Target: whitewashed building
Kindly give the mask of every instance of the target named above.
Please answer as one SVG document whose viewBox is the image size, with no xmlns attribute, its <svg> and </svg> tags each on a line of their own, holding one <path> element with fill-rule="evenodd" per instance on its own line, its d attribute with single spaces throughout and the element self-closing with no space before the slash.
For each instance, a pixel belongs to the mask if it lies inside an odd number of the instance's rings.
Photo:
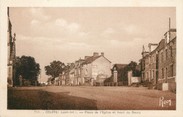
<svg viewBox="0 0 183 117">
<path fill-rule="evenodd" d="M 111 75 L 111 62 L 105 57 L 103 51 L 99 56 L 99 53 L 95 52 L 94 52 L 92 56 L 85 56 L 85 58 L 84 59 L 80 59 L 76 61 L 75 60 L 74 67 L 71 67 L 69 75 L 70 83 L 70 84 L 77 85 L 96 85 L 94 84 L 99 83 L 103 84 L 104 80 L 110 77 Z"/>
</svg>

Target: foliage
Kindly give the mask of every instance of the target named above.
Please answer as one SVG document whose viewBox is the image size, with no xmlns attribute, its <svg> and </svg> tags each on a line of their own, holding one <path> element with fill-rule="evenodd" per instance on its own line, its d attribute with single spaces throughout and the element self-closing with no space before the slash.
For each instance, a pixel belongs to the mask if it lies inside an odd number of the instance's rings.
<svg viewBox="0 0 183 117">
<path fill-rule="evenodd" d="M 19 81 L 19 78 L 21 74 L 22 78 L 31 82 L 37 81 L 38 77 L 38 76 L 40 73 L 40 65 L 37 63 L 36 62 L 34 58 L 30 56 L 23 56 L 21 57 L 16 57 L 16 60 L 14 66 L 16 71 L 15 74 L 15 80 L 14 78 L 15 85 L 18 85 Z"/>
<path fill-rule="evenodd" d="M 137 68 L 137 63 L 133 61 L 132 60 L 129 64 L 122 69 L 120 70 L 121 74 L 121 75 L 120 79 L 117 80 L 122 81 L 128 81 L 128 71 L 131 71 L 132 69 L 133 76 L 140 76 L 141 74 L 141 73 Z"/>
<path fill-rule="evenodd" d="M 65 64 L 59 61 L 54 61 L 50 63 L 50 65 L 45 66 L 46 75 L 52 76 L 53 79 L 59 76 L 59 74 L 63 72 L 65 67 Z"/>
</svg>

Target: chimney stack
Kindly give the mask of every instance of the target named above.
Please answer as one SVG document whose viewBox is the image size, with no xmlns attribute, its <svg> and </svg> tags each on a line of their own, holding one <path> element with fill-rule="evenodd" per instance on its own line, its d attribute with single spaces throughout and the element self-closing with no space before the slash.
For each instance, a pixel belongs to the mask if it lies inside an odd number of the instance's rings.
<svg viewBox="0 0 183 117">
<path fill-rule="evenodd" d="M 95 57 L 99 56 L 98 52 L 94 52 L 93 55 Z"/>
<path fill-rule="evenodd" d="M 104 56 L 104 52 L 101 52 L 101 56 Z"/>
<path fill-rule="evenodd" d="M 148 46 L 149 48 L 149 52 L 151 52 L 151 44 L 149 42 Z"/>
<path fill-rule="evenodd" d="M 91 56 L 85 56 L 85 59 L 87 59 Z"/>
</svg>

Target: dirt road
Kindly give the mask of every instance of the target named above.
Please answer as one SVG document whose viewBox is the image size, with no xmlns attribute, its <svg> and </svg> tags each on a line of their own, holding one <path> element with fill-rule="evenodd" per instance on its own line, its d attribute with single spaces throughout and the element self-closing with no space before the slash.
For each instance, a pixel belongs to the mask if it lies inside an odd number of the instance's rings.
<svg viewBox="0 0 183 117">
<path fill-rule="evenodd" d="M 87 110 L 175 110 L 176 106 L 176 94 L 169 92 L 165 92 L 157 90 L 149 90 L 144 87 L 102 87 L 80 86 L 76 86 L 72 87 L 64 86 L 49 86 L 45 87 L 27 87 L 15 88 L 9 89 L 8 96 L 8 108 L 11 109 L 15 108 L 20 109 L 64 109 Z M 163 104 L 163 108 L 162 106 L 162 102 L 166 102 L 171 101 L 171 105 L 167 104 Z M 17 106 L 20 105 L 22 106 Z"/>
</svg>

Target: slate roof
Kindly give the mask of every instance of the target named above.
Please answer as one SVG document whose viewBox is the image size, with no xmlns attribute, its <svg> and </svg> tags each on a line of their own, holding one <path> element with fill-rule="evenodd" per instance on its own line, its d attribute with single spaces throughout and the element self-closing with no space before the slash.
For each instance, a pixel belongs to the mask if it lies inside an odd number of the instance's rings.
<svg viewBox="0 0 183 117">
<path fill-rule="evenodd" d="M 101 55 L 99 56 L 91 56 L 85 59 L 86 60 L 82 63 L 85 64 L 89 64 L 96 60 L 97 59 L 101 57 L 103 57 Z M 110 62 L 111 64 L 111 61 L 110 61 L 106 58 L 103 56 L 104 58 Z"/>
<path fill-rule="evenodd" d="M 82 64 L 87 64 L 91 63 L 100 57 L 101 56 L 90 56 L 92 57 L 88 57 L 88 58 L 84 60 L 86 61 Z"/>
<path fill-rule="evenodd" d="M 157 47 L 151 52 L 147 54 L 144 58 L 145 58 L 157 51 L 159 51 L 165 47 L 165 39 L 161 39 L 161 41 L 159 42 Z"/>
</svg>

